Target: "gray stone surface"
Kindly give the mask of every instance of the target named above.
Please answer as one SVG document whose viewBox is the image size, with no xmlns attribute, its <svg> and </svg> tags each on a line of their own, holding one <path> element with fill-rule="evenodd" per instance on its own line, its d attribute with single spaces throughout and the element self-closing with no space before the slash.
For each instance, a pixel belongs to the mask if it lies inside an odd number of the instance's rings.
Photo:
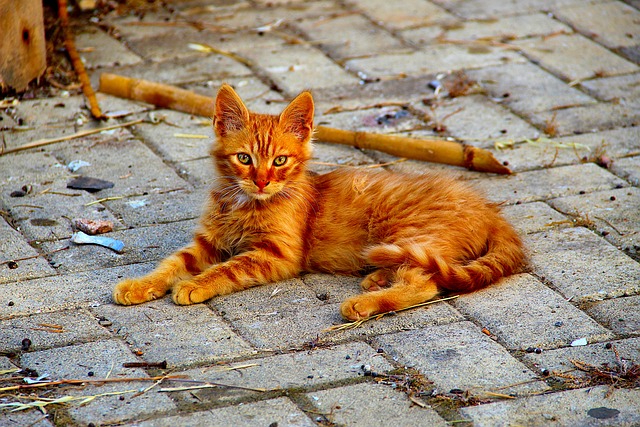
<svg viewBox="0 0 640 427">
<path fill-rule="evenodd" d="M 637 294 L 640 290 L 640 265 L 603 239 L 583 227 L 578 227 L 551 231 L 529 235 L 526 240 L 530 253 L 530 262 L 533 272 L 544 281 L 548 281 L 552 286 L 573 302 L 595 301 L 607 298 Z"/>
<path fill-rule="evenodd" d="M 626 182 L 594 164 L 593 163 L 544 169 L 521 173 L 514 175 L 493 177 L 474 180 L 473 185 L 482 190 L 492 200 L 497 202 L 520 203 L 535 201 L 601 190 L 612 189 L 618 186 L 625 186 Z"/>
<path fill-rule="evenodd" d="M 266 425 L 274 425 L 290 427 L 312 427 L 316 425 L 298 408 L 288 399 L 283 397 L 274 399 L 241 405 L 216 409 L 184 415 L 156 419 L 135 423 L 136 426 L 145 427 L 172 427 L 178 425 L 182 427 L 217 426 L 221 427 L 231 425 L 236 425 L 262 427 Z"/>
<path fill-rule="evenodd" d="M 181 373 L 193 379 L 253 389 L 260 389 L 280 393 L 311 388 L 325 387 L 330 384 L 343 384 L 347 382 L 357 382 L 364 377 L 363 365 L 368 365 L 373 372 L 382 373 L 392 370 L 393 366 L 380 353 L 361 341 L 327 348 L 319 348 L 302 352 L 283 354 L 248 360 L 240 363 L 187 370 Z M 184 403 L 211 402 L 227 402 L 237 400 L 246 400 L 251 397 L 259 396 L 265 392 L 228 387 L 219 389 L 207 389 L 188 392 L 176 392 L 173 396 L 176 401 Z"/>
<path fill-rule="evenodd" d="M 585 310 L 588 314 L 599 322 L 618 334 L 623 335 L 640 333 L 640 296 L 636 295 L 630 297 L 610 299 L 588 305 Z"/>
<path fill-rule="evenodd" d="M 509 278 L 496 285 L 468 295 L 464 295 L 455 300 L 454 304 L 462 312 L 476 321 L 491 332 L 510 350 L 524 350 L 530 347 L 536 348 L 552 348 L 569 345 L 577 339 L 586 338 L 588 342 L 600 341 L 613 337 L 612 333 L 598 324 L 559 295 L 528 274 L 521 274 Z"/>
<path fill-rule="evenodd" d="M 523 356 L 524 360 L 534 365 L 539 373 L 546 369 L 550 373 L 569 373 L 578 378 L 583 378 L 588 377 L 586 373 L 577 369 L 571 360 L 602 368 L 607 365 L 611 368 L 621 368 L 617 363 L 627 363 L 632 362 L 640 357 L 640 339 L 636 338 L 630 338 L 621 340 L 604 343 L 597 343 L 584 346 L 565 347 L 553 350 L 544 351 L 540 354 L 532 353 L 528 353 Z M 618 361 L 615 353 L 617 351 L 620 358 Z"/>
<path fill-rule="evenodd" d="M 136 358 L 125 345 L 118 341 L 96 341 L 94 342 L 23 354 L 19 357 L 22 368 L 34 369 L 41 374 L 47 373 L 51 379 L 76 379 L 131 378 L 148 377 L 143 370 L 136 368 L 122 368 L 124 362 L 135 362 Z M 176 406 L 168 396 L 158 393 L 145 393 L 134 396 L 140 389 L 148 387 L 152 382 L 133 381 L 108 383 L 103 385 L 90 385 L 75 389 L 61 389 L 55 393 L 59 396 L 69 395 L 78 397 L 109 393 L 115 394 L 101 396 L 83 405 L 72 404 L 68 411 L 73 421 L 86 425 L 91 422 L 103 424 L 114 423 L 135 417 L 144 417 L 154 414 L 175 410 Z M 124 396 L 122 400 L 118 396 Z"/>
<path fill-rule="evenodd" d="M 461 409 L 462 414 L 472 420 L 475 426 L 539 425 L 544 425 L 550 422 L 559 426 L 597 426 L 609 424 L 619 426 L 633 426 L 640 422 L 640 392 L 636 389 L 617 389 L 608 397 L 608 387 L 602 386 L 593 388 L 573 390 L 531 397 L 516 401 L 500 402 Z M 597 411 L 590 415 L 589 411 L 597 408 L 609 408 L 614 416 L 605 420 L 596 418 Z"/>
<path fill-rule="evenodd" d="M 543 231 L 558 227 L 568 227 L 570 223 L 565 216 L 553 209 L 548 205 L 542 202 L 535 202 L 531 203 L 526 203 L 518 205 L 505 206 L 502 210 L 504 217 L 522 234 L 528 234 L 536 232 Z"/>
<path fill-rule="evenodd" d="M 382 426 L 395 425 L 401 418 L 403 426 L 445 426 L 449 425 L 437 413 L 430 408 L 421 408 L 412 404 L 405 394 L 399 392 L 387 385 L 364 383 L 355 385 L 320 391 L 307 394 L 307 397 L 320 413 L 325 414 L 326 419 L 338 425 L 361 426 Z M 380 403 L 370 407 L 371 399 Z"/>
<path fill-rule="evenodd" d="M 451 324 L 422 329 L 414 331 L 402 332 L 380 336 L 374 341 L 379 345 L 398 362 L 417 369 L 433 382 L 440 392 L 448 392 L 454 388 L 468 390 L 474 395 L 487 397 L 485 393 L 500 389 L 502 393 L 526 393 L 542 391 L 548 389 L 542 381 L 533 381 L 537 377 L 521 363 L 510 355 L 503 347 L 481 332 L 480 328 L 469 322 L 460 322 Z"/>
<path fill-rule="evenodd" d="M 550 203 L 555 209 L 586 221 L 590 221 L 594 224 L 590 227 L 595 230 L 610 242 L 633 256 L 638 256 L 640 249 L 640 202 L 640 189 L 631 187 L 592 193 L 587 195 L 553 199 Z"/>
<path fill-rule="evenodd" d="M 0 321 L 0 328 L 3 332 L 4 348 L 10 351 L 17 352 L 22 348 L 22 342 L 26 337 L 32 342 L 27 351 L 34 351 L 74 344 L 80 342 L 85 342 L 111 338 L 111 334 L 99 324 L 97 319 L 85 309 L 39 314 L 31 316 L 13 318 L 8 320 Z"/>
<path fill-rule="evenodd" d="M 623 159 L 620 159 L 613 164 L 612 170 L 621 177 L 628 181 L 635 186 L 640 186 L 640 156 L 636 156 Z"/>
<path fill-rule="evenodd" d="M 623 105 L 632 108 L 640 108 L 640 74 L 635 74 L 602 78 L 585 81 L 581 83 L 581 86 L 598 98 L 607 101 L 618 102 Z"/>
<path fill-rule="evenodd" d="M 0 258 L 0 283 L 34 278 L 56 274 L 53 270 L 44 257 L 39 256 L 38 251 L 31 247 L 23 236 L 9 225 L 4 220 L 0 219 L 0 252 L 2 255 Z"/>
<path fill-rule="evenodd" d="M 217 315 L 204 305 L 195 305 L 178 310 L 169 297 L 137 307 L 126 307 L 107 304 L 92 309 L 96 315 L 112 324 L 109 329 L 142 352 L 142 358 L 149 362 L 157 362 L 166 361 L 169 367 L 215 362 L 224 359 L 246 356 L 252 353 L 251 347 L 241 338 Z"/>
<path fill-rule="evenodd" d="M 558 7 L 581 3 L 581 0 L 519 0 L 507 2 L 496 0 L 480 0 L 472 2 L 468 2 L 464 0 L 434 0 L 434 3 L 438 4 L 450 10 L 458 15 L 468 19 L 485 20 L 489 20 L 511 15 L 519 15 L 541 10 L 547 10 L 553 6 Z"/>
</svg>

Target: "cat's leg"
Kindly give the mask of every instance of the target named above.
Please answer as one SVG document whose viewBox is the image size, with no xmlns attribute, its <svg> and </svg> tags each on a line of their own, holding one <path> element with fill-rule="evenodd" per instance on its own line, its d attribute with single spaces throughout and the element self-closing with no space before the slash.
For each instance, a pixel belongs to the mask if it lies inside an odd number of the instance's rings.
<svg viewBox="0 0 640 427">
<path fill-rule="evenodd" d="M 282 250 L 271 244 L 266 244 L 264 248 L 250 251 L 237 255 L 226 261 L 209 267 L 200 274 L 175 283 L 172 288 L 172 296 L 174 303 L 182 305 L 188 305 L 205 301 L 215 296 L 228 294 L 255 286 L 291 278 L 298 275 L 301 269 L 298 262 L 294 261 L 295 257 L 289 258 L 284 255 Z"/>
<path fill-rule="evenodd" d="M 213 255 L 211 248 L 201 239 L 196 238 L 194 243 L 180 250 L 163 260 L 151 273 L 139 278 L 128 278 L 117 284 L 113 291 L 113 298 L 116 303 L 124 305 L 137 304 L 156 299 L 165 295 L 175 283 L 192 278 L 213 262 L 217 261 Z"/>
<path fill-rule="evenodd" d="M 398 310 L 427 301 L 438 295 L 438 289 L 436 283 L 432 280 L 432 275 L 417 267 L 401 267 L 396 271 L 394 282 L 390 288 L 358 295 L 347 299 L 341 306 L 341 313 L 344 318 L 351 320 L 356 320 L 380 313 Z"/>
<path fill-rule="evenodd" d="M 364 277 L 361 283 L 361 286 L 364 291 L 377 291 L 390 286 L 395 275 L 395 271 L 392 269 L 379 269 L 375 271 Z"/>
</svg>

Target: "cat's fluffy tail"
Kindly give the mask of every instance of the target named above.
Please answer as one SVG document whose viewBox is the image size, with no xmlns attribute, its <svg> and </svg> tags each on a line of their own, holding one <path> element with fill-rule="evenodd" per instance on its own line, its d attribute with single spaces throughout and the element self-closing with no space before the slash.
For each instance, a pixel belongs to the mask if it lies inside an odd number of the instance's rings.
<svg viewBox="0 0 640 427">
<path fill-rule="evenodd" d="M 482 254 L 474 259 L 460 260 L 458 251 L 450 251 L 445 247 L 440 247 L 424 242 L 404 242 L 400 244 L 385 244 L 372 247 L 365 254 L 370 263 L 380 268 L 393 268 L 403 265 L 423 267 L 426 271 L 434 274 L 433 278 L 439 288 L 457 292 L 470 292 L 488 286 L 496 281 L 517 271 L 523 263 L 525 257 L 521 240 L 515 231 L 505 223 L 493 229 L 481 251 L 476 251 Z M 455 246 L 459 248 L 465 245 Z"/>
</svg>

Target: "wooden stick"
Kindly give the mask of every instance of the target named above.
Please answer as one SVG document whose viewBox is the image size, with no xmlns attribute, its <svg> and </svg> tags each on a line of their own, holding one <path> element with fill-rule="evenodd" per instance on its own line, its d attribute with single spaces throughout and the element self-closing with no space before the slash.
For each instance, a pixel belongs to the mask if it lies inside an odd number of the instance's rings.
<svg viewBox="0 0 640 427">
<path fill-rule="evenodd" d="M 456 142 L 438 139 L 429 140 L 364 132 L 358 132 L 318 126 L 315 136 L 320 141 L 349 145 L 359 148 L 377 150 L 401 157 L 465 167 L 471 170 L 509 175 L 512 171 L 494 158 L 492 153 L 486 150 Z M 147 102 L 162 108 L 168 108 L 202 116 L 213 117 L 215 103 L 214 99 L 172 86 L 107 73 L 103 73 L 100 78 L 100 91 L 109 94 L 124 98 Z"/>
<path fill-rule="evenodd" d="M 70 29 L 67 8 L 67 0 L 58 0 L 58 14 L 64 31 L 65 43 L 65 47 L 70 58 L 74 69 L 82 85 L 83 92 L 88 101 L 92 116 L 97 119 L 105 118 L 99 106 L 94 92 L 91 86 L 90 80 L 87 74 L 83 63 L 77 51 L 72 33 Z"/>
</svg>

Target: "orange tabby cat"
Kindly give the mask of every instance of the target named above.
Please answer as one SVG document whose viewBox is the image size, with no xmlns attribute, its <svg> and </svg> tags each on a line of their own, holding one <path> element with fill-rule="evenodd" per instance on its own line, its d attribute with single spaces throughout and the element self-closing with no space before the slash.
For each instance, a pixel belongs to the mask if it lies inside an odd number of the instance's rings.
<svg viewBox="0 0 640 427">
<path fill-rule="evenodd" d="M 230 85 L 222 85 L 217 96 L 214 123 L 217 140 L 211 152 L 219 174 L 192 244 L 163 260 L 156 270 L 141 278 L 124 280 L 115 287 L 113 298 L 118 303 L 128 305 L 156 299 L 171 291 L 175 303 L 184 305 L 203 302 L 213 297 L 276 281 L 295 277 L 304 272 L 355 274 L 366 269 L 372 272 L 363 279 L 362 288 L 367 292 L 348 299 L 341 306 L 342 316 L 352 320 L 421 303 L 435 297 L 440 289 L 457 292 L 466 292 L 482 288 L 515 271 L 523 261 L 522 243 L 511 226 L 501 217 L 498 208 L 461 183 L 440 175 L 418 176 L 342 169 L 319 176 L 306 171 L 306 164 L 311 156 L 314 106 L 311 94 L 303 91 L 279 116 L 250 113 Z"/>
</svg>

